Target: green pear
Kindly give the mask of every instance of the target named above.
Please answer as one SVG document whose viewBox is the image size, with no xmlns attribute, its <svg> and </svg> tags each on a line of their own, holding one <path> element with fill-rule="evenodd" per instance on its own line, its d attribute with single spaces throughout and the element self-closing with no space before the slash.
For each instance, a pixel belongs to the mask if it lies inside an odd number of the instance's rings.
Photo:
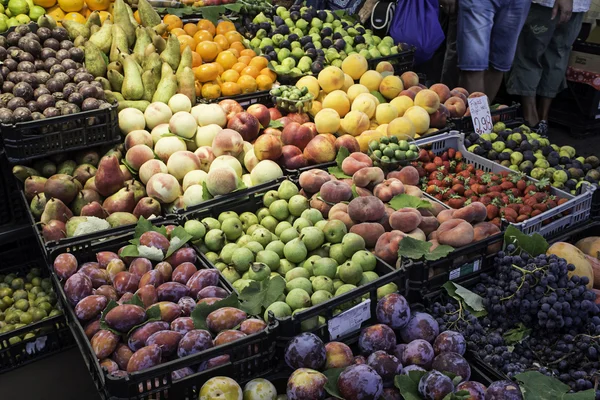
<svg viewBox="0 0 600 400">
<path fill-rule="evenodd" d="M 126 100 L 141 100 L 144 94 L 144 90 L 140 70 L 133 56 L 124 56 L 123 61 L 124 76 L 121 93 Z"/>
<path fill-rule="evenodd" d="M 102 26 L 100 30 L 90 36 L 89 41 L 96 45 L 103 53 L 108 54 L 110 50 L 112 42 L 112 28 L 113 24 L 110 20 L 106 20 Z"/>
</svg>

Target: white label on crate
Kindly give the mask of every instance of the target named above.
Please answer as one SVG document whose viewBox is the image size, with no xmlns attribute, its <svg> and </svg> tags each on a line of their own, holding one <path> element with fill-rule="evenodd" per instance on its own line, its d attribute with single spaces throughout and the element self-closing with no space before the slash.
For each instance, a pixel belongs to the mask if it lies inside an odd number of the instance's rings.
<svg viewBox="0 0 600 400">
<path fill-rule="evenodd" d="M 469 98 L 468 103 L 475 132 L 480 135 L 486 133 L 492 132 L 493 126 L 487 95 L 481 97 Z"/>
<path fill-rule="evenodd" d="M 482 260 L 478 259 L 474 261 L 469 263 L 464 264 L 460 267 L 450 271 L 449 278 L 451 280 L 453 280 L 465 275 L 471 273 L 478 271 L 480 268 L 480 263 L 481 261 Z"/>
<path fill-rule="evenodd" d="M 352 331 L 360 329 L 362 322 L 369 320 L 371 317 L 371 307 L 370 309 L 371 300 L 367 299 L 359 304 L 345 311 L 328 321 L 328 327 L 330 335 L 330 340 L 334 340 Z"/>
</svg>

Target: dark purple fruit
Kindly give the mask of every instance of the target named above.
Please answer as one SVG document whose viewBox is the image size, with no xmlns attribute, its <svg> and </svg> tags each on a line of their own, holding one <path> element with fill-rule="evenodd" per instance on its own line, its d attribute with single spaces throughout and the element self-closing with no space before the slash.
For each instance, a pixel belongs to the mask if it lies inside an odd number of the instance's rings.
<svg viewBox="0 0 600 400">
<path fill-rule="evenodd" d="M 387 387 L 393 386 L 394 377 L 402 372 L 402 364 L 400 360 L 394 356 L 389 354 L 384 351 L 376 351 L 369 356 L 366 363 L 375 370 L 381 377 L 383 381 L 383 385 Z"/>
<path fill-rule="evenodd" d="M 303 333 L 296 336 L 289 341 L 285 350 L 285 361 L 287 365 L 293 369 L 304 368 L 308 368 L 318 370 L 325 364 L 326 358 L 326 352 L 325 345 L 319 337 L 311 333 Z"/>
<path fill-rule="evenodd" d="M 60 48 L 62 49 L 69 50 L 69 49 L 74 47 L 74 45 L 72 41 L 68 40 L 64 40 L 60 42 Z"/>
<path fill-rule="evenodd" d="M 23 98 L 17 97 L 12 97 L 7 103 L 7 108 L 8 108 L 13 111 L 20 107 L 24 107 L 26 106 L 26 102 Z"/>
<path fill-rule="evenodd" d="M 11 110 L 7 108 L 0 108 L 0 123 L 5 124 L 12 124 L 14 121 L 13 114 L 12 110 Z"/>
<path fill-rule="evenodd" d="M 69 37 L 68 33 L 66 29 L 61 27 L 57 27 L 57 28 L 52 29 L 52 37 L 58 41 L 58 42 L 69 39 Z"/>
<path fill-rule="evenodd" d="M 83 96 L 80 95 L 82 94 L 76 93 L 72 93 L 68 98 L 68 102 L 81 106 L 81 105 L 83 101 Z"/>
<path fill-rule="evenodd" d="M 32 112 L 32 120 L 38 120 L 43 119 L 46 117 L 40 112 Z"/>
<path fill-rule="evenodd" d="M 353 361 L 352 364 L 367 364 L 367 360 L 364 356 L 360 355 L 353 357 Z"/>
<path fill-rule="evenodd" d="M 54 107 L 55 103 L 55 101 L 54 97 L 50 94 L 41 94 L 37 99 L 37 101 L 39 109 L 44 110 L 49 107 Z"/>
<path fill-rule="evenodd" d="M 460 381 L 465 381 L 469 380 L 471 373 L 471 369 L 469 364 L 465 358 L 461 355 L 457 353 L 448 352 L 450 353 L 442 353 L 434 358 L 432 364 L 432 368 L 436 370 L 444 373 L 449 372 L 456 376 L 459 376 L 463 379 Z"/>
<path fill-rule="evenodd" d="M 400 329 L 408 323 L 411 314 L 409 305 L 406 299 L 401 295 L 397 293 L 391 293 L 379 300 L 376 309 L 377 320 L 381 323 L 387 324 L 394 329 Z"/>
<path fill-rule="evenodd" d="M 323 374 L 315 370 L 307 368 L 301 368 L 294 371 L 290 376 L 287 383 L 286 391 L 287 399 L 290 400 L 299 400 L 310 399 L 319 400 L 324 399 L 326 395 L 325 386 L 328 380 Z"/>
<path fill-rule="evenodd" d="M 71 59 L 65 59 L 61 61 L 61 65 L 66 69 L 64 70 L 75 69 L 76 69 L 76 62 Z"/>
<path fill-rule="evenodd" d="M 40 110 L 38 106 L 38 103 L 34 100 L 30 100 L 32 101 L 27 102 L 27 107 L 32 113 L 37 112 Z"/>
<path fill-rule="evenodd" d="M 58 41 L 57 40 L 53 38 L 49 38 L 44 41 L 43 45 L 45 48 L 49 48 L 55 51 L 55 52 L 59 50 L 60 49 L 60 45 Z"/>
<path fill-rule="evenodd" d="M 54 107 L 49 107 L 45 109 L 44 108 L 43 115 L 47 118 L 60 116 L 60 111 L 58 108 Z"/>
<path fill-rule="evenodd" d="M 451 379 L 447 376 L 438 371 L 433 370 L 427 373 L 420 379 L 418 387 L 419 392 L 425 400 L 441 400 L 454 390 L 454 386 Z"/>
<path fill-rule="evenodd" d="M 444 331 L 438 335 L 433 344 L 433 348 L 436 355 L 446 352 L 452 352 L 457 353 L 461 355 L 465 354 L 467 346 L 466 341 L 463 335 L 455 331 Z"/>
<path fill-rule="evenodd" d="M 6 35 L 7 43 L 10 46 L 15 46 L 17 45 L 19 40 L 21 39 L 22 35 L 19 34 L 15 31 L 8 33 L 7 37 Z"/>
<path fill-rule="evenodd" d="M 424 339 L 431 343 L 435 340 L 439 333 L 439 326 L 436 320 L 429 314 L 420 312 L 416 312 L 411 317 L 407 325 L 400 329 L 400 334 L 403 342 L 408 343 L 416 339 Z"/>
<path fill-rule="evenodd" d="M 81 111 L 81 109 L 75 104 L 68 104 L 63 107 L 61 107 L 61 115 L 68 115 L 77 113 Z"/>
<path fill-rule="evenodd" d="M 384 388 L 380 398 L 378 399 L 381 400 L 400 400 L 404 399 L 402 398 L 398 389 L 391 387 L 389 388 Z"/>
<path fill-rule="evenodd" d="M 389 326 L 382 324 L 377 324 L 364 328 L 360 333 L 358 345 L 362 354 L 368 355 L 378 350 L 382 350 L 390 353 L 394 348 L 396 344 L 396 336 L 393 330 Z"/>
<path fill-rule="evenodd" d="M 39 27 L 36 33 L 36 34 L 42 43 L 43 42 L 49 38 L 51 37 L 52 33 L 51 29 L 50 29 L 46 27 Z"/>
<path fill-rule="evenodd" d="M 410 365 L 408 366 L 404 366 L 403 369 L 402 374 L 405 375 L 410 375 L 408 374 L 412 371 L 426 372 L 427 371 L 423 368 L 419 366 L 415 365 Z"/>
<path fill-rule="evenodd" d="M 485 400 L 522 400 L 523 398 L 521 391 L 519 387 L 515 382 L 509 381 L 504 380 L 495 382 L 489 385 L 485 395 Z"/>
<path fill-rule="evenodd" d="M 45 70 L 45 65 L 43 60 L 41 59 L 36 59 L 34 62 L 34 64 L 36 71 L 41 70 Z"/>
<path fill-rule="evenodd" d="M 54 78 L 50 78 L 46 83 L 47 88 L 53 93 L 60 92 L 63 90 L 64 84 L 60 81 Z"/>
<path fill-rule="evenodd" d="M 463 391 L 469 391 L 469 397 L 465 400 L 485 400 L 486 386 L 478 382 L 472 381 L 466 381 L 461 383 L 456 386 L 456 392 Z"/>
<path fill-rule="evenodd" d="M 12 91 L 15 85 L 16 84 L 10 81 L 4 81 L 2 85 L 2 92 L 7 93 L 11 93 L 12 95 Z"/>
<path fill-rule="evenodd" d="M 383 390 L 383 386 L 382 377 L 372 368 L 368 365 L 361 365 L 353 365 L 346 368 L 340 375 L 337 383 L 339 392 L 345 400 L 378 400 Z"/>
<path fill-rule="evenodd" d="M 5 61 L 4 59 L 3 65 L 9 69 L 9 71 L 16 71 L 18 64 L 18 63 L 16 60 L 12 59 L 6 59 Z"/>
<path fill-rule="evenodd" d="M 40 70 L 36 72 L 37 79 L 40 84 L 44 84 L 45 85 L 47 81 L 51 78 L 51 76 L 47 71 L 43 70 Z M 49 90 L 48 93 L 50 93 Z"/>
<path fill-rule="evenodd" d="M 57 51 L 56 58 L 60 61 L 64 60 L 69 58 L 69 53 L 67 49 L 64 49 L 62 48 Z"/>
<path fill-rule="evenodd" d="M 63 73 L 65 72 L 65 68 L 60 64 L 56 64 L 52 66 L 49 71 L 50 74 L 55 76 L 58 73 Z"/>
<path fill-rule="evenodd" d="M 99 92 L 98 88 L 90 84 L 86 84 L 79 89 L 79 93 L 85 98 L 97 98 Z"/>
<path fill-rule="evenodd" d="M 24 38 L 25 40 L 23 47 L 20 46 L 24 51 L 30 54 L 35 57 L 39 55 L 42 49 L 42 48 L 41 44 L 37 41 L 29 38 Z"/>
<path fill-rule="evenodd" d="M 433 348 L 430 343 L 422 339 L 416 339 L 407 344 L 402 356 L 401 360 L 404 365 L 416 365 L 422 367 L 426 369 L 430 369 L 433 360 L 435 356 Z"/>
<path fill-rule="evenodd" d="M 69 49 L 69 54 L 71 59 L 78 63 L 83 62 L 84 58 L 84 53 L 82 49 L 75 47 L 73 47 Z"/>
<path fill-rule="evenodd" d="M 14 87 L 12 92 L 15 97 L 19 97 L 23 99 L 27 102 L 33 99 L 33 93 L 34 91 L 30 84 L 29 84 L 25 82 L 18 82 Z"/>
<path fill-rule="evenodd" d="M 44 61 L 46 71 L 49 71 L 51 68 L 53 66 L 60 63 L 58 59 L 54 57 L 50 57 Z"/>
<path fill-rule="evenodd" d="M 402 360 L 403 354 L 405 350 L 407 345 L 403 343 L 401 344 L 397 344 L 392 351 L 392 355 L 393 353 L 398 359 Z"/>
<path fill-rule="evenodd" d="M 36 70 L 35 64 L 29 61 L 23 61 L 19 63 L 17 67 L 17 71 L 21 71 L 29 73 L 34 73 Z"/>
<path fill-rule="evenodd" d="M 74 82 L 76 83 L 85 82 L 92 82 L 94 79 L 94 77 L 90 74 L 86 72 L 77 72 L 74 78 Z"/>
</svg>

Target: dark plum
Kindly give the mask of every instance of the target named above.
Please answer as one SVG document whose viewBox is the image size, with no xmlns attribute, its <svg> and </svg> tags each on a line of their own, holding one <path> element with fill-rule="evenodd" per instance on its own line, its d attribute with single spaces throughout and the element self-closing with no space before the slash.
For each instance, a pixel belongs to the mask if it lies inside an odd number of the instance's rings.
<svg viewBox="0 0 600 400">
<path fill-rule="evenodd" d="M 52 37 L 58 41 L 58 42 L 69 39 L 68 31 L 64 28 L 60 27 L 57 27 L 52 29 Z"/>
<path fill-rule="evenodd" d="M 307 368 L 300 368 L 293 372 L 288 379 L 286 390 L 287 400 L 297 400 L 312 399 L 317 400 L 324 399 L 326 395 L 325 386 L 328 380 L 323 374 L 315 370 Z"/>
<path fill-rule="evenodd" d="M 401 360 L 402 360 L 403 354 L 405 350 L 407 345 L 403 343 L 401 344 L 397 344 L 392 351 L 392 355 L 393 354 L 398 358 Z"/>
<path fill-rule="evenodd" d="M 448 352 L 450 353 L 442 353 L 434 358 L 432 364 L 432 368 L 436 370 L 444 373 L 449 372 L 453 374 L 462 378 L 462 381 L 469 381 L 471 374 L 471 369 L 469 364 L 465 358 L 461 355 L 457 353 Z"/>
<path fill-rule="evenodd" d="M 43 111 L 43 115 L 48 118 L 60 116 L 60 111 L 58 108 L 54 107 L 48 107 Z"/>
<path fill-rule="evenodd" d="M 50 29 L 46 27 L 39 27 L 37 31 L 36 30 L 36 34 L 40 40 L 40 41 L 44 41 L 51 37 L 52 33 L 51 29 Z"/>
<path fill-rule="evenodd" d="M 14 122 L 13 114 L 11 109 L 6 108 L 0 108 L 0 123 L 7 124 Z"/>
<path fill-rule="evenodd" d="M 411 317 L 407 324 L 404 327 L 400 329 L 400 336 L 404 342 L 408 343 L 416 339 L 424 339 L 431 343 L 435 340 L 439 333 L 439 326 L 436 320 L 429 314 L 421 312 L 415 312 Z"/>
<path fill-rule="evenodd" d="M 382 324 L 377 324 L 372 326 L 364 328 L 360 333 L 358 345 L 362 354 L 368 355 L 378 350 L 383 350 L 390 353 L 396 345 L 396 336 L 393 330 L 389 326 Z"/>
<path fill-rule="evenodd" d="M 401 360 L 404 365 L 416 365 L 427 369 L 431 369 L 432 362 L 435 356 L 433 348 L 430 343 L 425 340 L 421 339 L 416 339 L 407 344 L 402 356 Z"/>
<path fill-rule="evenodd" d="M 427 373 L 420 379 L 418 387 L 419 393 L 427 400 L 441 400 L 454 390 L 454 386 L 451 379 L 447 376 L 438 371 L 433 370 Z"/>
<path fill-rule="evenodd" d="M 31 86 L 31 85 L 25 82 L 19 82 L 14 86 L 13 91 L 14 96 L 17 97 L 23 98 L 25 101 L 29 101 L 33 99 L 33 94 L 34 90 Z"/>
<path fill-rule="evenodd" d="M 18 108 L 14 110 L 13 115 L 15 122 L 24 122 L 31 121 L 32 119 L 32 114 L 30 110 L 26 107 L 18 107 Z"/>
<path fill-rule="evenodd" d="M 402 364 L 400 360 L 394 356 L 389 354 L 384 351 L 376 351 L 369 356 L 366 363 L 377 372 L 382 378 L 385 387 L 393 386 L 394 377 L 402 372 Z"/>
<path fill-rule="evenodd" d="M 71 59 L 78 63 L 83 61 L 84 59 L 84 53 L 82 49 L 75 47 L 73 47 L 69 49 L 69 54 Z"/>
<path fill-rule="evenodd" d="M 376 309 L 377 320 L 381 323 L 389 325 L 392 329 L 399 329 L 405 326 L 408 322 L 411 315 L 408 301 L 401 295 L 397 293 L 391 293 L 379 300 Z"/>
<path fill-rule="evenodd" d="M 458 332 L 454 331 L 444 331 L 438 335 L 433 344 L 433 348 L 436 355 L 446 352 L 452 352 L 464 355 L 466 351 L 467 346 L 466 341 L 463 335 Z"/>
<path fill-rule="evenodd" d="M 402 398 L 398 389 L 391 387 L 389 388 L 384 388 L 380 397 L 379 400 L 402 400 Z"/>
<path fill-rule="evenodd" d="M 466 381 L 461 383 L 456 386 L 456 391 L 469 391 L 469 397 L 465 400 L 485 400 L 486 386 L 478 382 L 472 381 Z"/>
<path fill-rule="evenodd" d="M 288 366 L 294 369 L 302 368 L 319 369 L 325 364 L 326 358 L 326 352 L 325 345 L 319 337 L 311 333 L 303 333 L 294 337 L 288 343 L 285 350 L 285 361 Z"/>
<path fill-rule="evenodd" d="M 373 368 L 368 365 L 363 364 L 348 366 L 340 375 L 337 383 L 339 392 L 345 400 L 378 400 L 383 390 L 383 383 L 382 378 Z"/>
<path fill-rule="evenodd" d="M 50 74 L 56 76 L 56 74 L 60 73 L 64 73 L 66 71 L 64 67 L 63 66 L 59 64 L 56 64 L 52 66 L 49 71 Z"/>
<path fill-rule="evenodd" d="M 14 97 L 7 102 L 7 106 L 10 110 L 14 111 L 18 108 L 22 107 L 26 107 L 26 102 L 23 98 L 19 97 Z"/>
<path fill-rule="evenodd" d="M 358 355 L 353 358 L 353 364 L 365 364 L 367 363 L 367 359 L 363 356 L 362 355 Z"/>
<path fill-rule="evenodd" d="M 53 38 L 49 38 L 44 41 L 43 45 L 45 48 L 49 48 L 55 51 L 55 52 L 59 50 L 60 48 L 60 46 L 59 41 Z"/>
<path fill-rule="evenodd" d="M 518 385 L 511 381 L 504 380 L 502 381 L 493 382 L 487 389 L 485 396 L 485 400 L 522 400 L 523 398 L 521 391 Z"/>
</svg>

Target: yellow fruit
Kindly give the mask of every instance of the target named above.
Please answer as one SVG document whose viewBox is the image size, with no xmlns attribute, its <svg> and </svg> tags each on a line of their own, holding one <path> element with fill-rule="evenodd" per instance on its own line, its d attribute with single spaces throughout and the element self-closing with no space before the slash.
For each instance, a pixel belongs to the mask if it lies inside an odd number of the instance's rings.
<svg viewBox="0 0 600 400">
<path fill-rule="evenodd" d="M 375 127 L 375 130 L 384 134 L 387 136 L 387 130 L 388 124 L 383 124 Z M 376 125 L 376 122 L 375 123 Z"/>
<path fill-rule="evenodd" d="M 417 93 L 414 100 L 414 105 L 421 107 L 431 115 L 439 109 L 440 101 L 439 97 L 436 92 L 428 89 L 424 89 Z"/>
<path fill-rule="evenodd" d="M 600 236 L 591 236 L 580 240 L 574 245 L 578 248 L 584 253 L 590 256 L 595 258 L 599 258 L 600 248 Z"/>
<path fill-rule="evenodd" d="M 343 88 L 342 86 L 342 91 L 347 92 L 350 87 L 354 85 L 354 81 L 352 77 L 350 75 L 346 74 L 345 73 L 345 78 Z"/>
<path fill-rule="evenodd" d="M 359 144 L 361 152 L 367 153 L 368 149 L 368 145 L 371 140 L 377 140 L 381 138 L 386 136 L 386 133 L 375 130 L 366 130 L 356 138 Z"/>
<path fill-rule="evenodd" d="M 378 91 L 380 85 L 383 78 L 379 72 L 373 70 L 369 70 L 364 73 L 360 78 L 360 84 L 361 84 L 367 87 L 369 91 Z"/>
<path fill-rule="evenodd" d="M 329 93 L 343 88 L 345 81 L 345 77 L 344 73 L 340 68 L 333 66 L 328 66 L 321 71 L 318 76 L 318 80 L 319 84 L 325 93 Z"/>
<path fill-rule="evenodd" d="M 341 90 L 334 90 L 326 95 L 323 101 L 323 108 L 331 108 L 338 112 L 339 117 L 344 117 L 350 110 L 350 102 L 345 92 Z"/>
<path fill-rule="evenodd" d="M 110 21 L 112 21 L 112 15 L 110 12 L 106 11 L 100 11 L 99 13 L 100 19 L 103 24 L 107 19 Z"/>
<path fill-rule="evenodd" d="M 576 247 L 568 243 L 562 242 L 557 242 L 548 248 L 546 254 L 549 255 L 553 254 L 566 260 L 569 264 L 573 264 L 576 270 L 568 272 L 568 276 L 577 275 L 581 277 L 587 276 L 590 282 L 586 285 L 590 290 L 593 286 L 594 282 L 594 277 L 593 270 L 589 262 L 586 258 L 584 253 Z"/>
<path fill-rule="evenodd" d="M 429 128 L 430 121 L 430 117 L 428 113 L 422 108 L 417 106 L 413 106 L 408 109 L 404 114 L 404 116 L 411 120 L 411 121 L 415 127 L 416 134 L 422 134 L 426 132 Z"/>
<path fill-rule="evenodd" d="M 353 111 L 359 111 L 365 113 L 369 119 L 373 118 L 377 105 L 372 97 L 366 96 L 359 96 L 352 102 L 351 109 Z"/>
<path fill-rule="evenodd" d="M 412 138 L 416 135 L 415 127 L 411 120 L 406 117 L 399 117 L 396 118 L 388 124 L 386 130 L 387 136 L 395 136 L 401 139 L 406 139 L 406 137 Z"/>
<path fill-rule="evenodd" d="M 333 109 L 329 108 L 324 108 L 317 112 L 314 118 L 315 125 L 318 133 L 321 134 L 327 133 L 332 134 L 336 134 L 340 127 L 340 117 L 338 113 Z"/>
<path fill-rule="evenodd" d="M 269 76 L 260 74 L 256 78 L 257 89 L 260 91 L 269 90 L 273 87 L 273 82 Z"/>
<path fill-rule="evenodd" d="M 398 112 L 396 108 L 392 105 L 388 103 L 384 103 L 378 105 L 375 112 L 375 118 L 378 124 L 388 124 L 396 118 L 398 117 Z"/>
<path fill-rule="evenodd" d="M 388 100 L 393 99 L 398 96 L 399 93 L 404 89 L 403 84 L 401 80 L 398 76 L 390 75 L 383 78 L 380 84 L 379 88 L 379 92 Z"/>
<path fill-rule="evenodd" d="M 58 0 L 58 4 L 62 10 L 68 13 L 71 12 L 76 12 L 80 11 L 83 7 L 84 5 L 84 1 L 82 0 Z"/>
<path fill-rule="evenodd" d="M 364 93 L 369 93 L 369 91 L 367 87 L 363 85 L 359 84 L 354 84 L 348 88 L 347 93 L 348 97 L 352 103 L 358 95 Z"/>
<path fill-rule="evenodd" d="M 385 61 L 382 61 L 378 63 L 376 67 L 376 71 L 380 73 L 388 72 L 393 74 L 394 73 L 394 69 L 393 65 L 389 62 Z"/>
<path fill-rule="evenodd" d="M 414 106 L 413 100 L 408 96 L 402 95 L 391 100 L 390 104 L 394 105 L 398 111 L 398 117 L 402 117 L 408 108 Z"/>
<path fill-rule="evenodd" d="M 307 87 L 310 94 L 311 93 L 315 99 L 318 97 L 320 89 L 319 83 L 317 79 L 313 76 L 305 76 L 301 78 L 296 82 L 296 87 L 298 88 Z"/>
<path fill-rule="evenodd" d="M 33 2 L 34 4 L 45 8 L 48 9 L 56 5 L 57 0 L 34 0 Z"/>
<path fill-rule="evenodd" d="M 63 10 L 57 5 L 54 6 L 49 9 L 48 9 L 46 14 L 52 17 L 55 21 L 60 21 L 64 18 L 65 14 Z"/>
<path fill-rule="evenodd" d="M 63 18 L 63 20 L 68 20 L 78 22 L 82 24 L 85 24 L 86 20 L 86 18 L 81 14 L 77 12 L 68 12 Z"/>
<path fill-rule="evenodd" d="M 110 5 L 110 0 L 86 0 L 85 2 L 88 8 L 89 9 L 93 11 L 103 11 L 108 9 Z"/>
<path fill-rule="evenodd" d="M 360 79 L 363 74 L 368 70 L 368 63 L 365 57 L 359 54 L 352 54 L 347 56 L 342 63 L 342 68 L 343 72 L 349 75 L 354 80 Z"/>
<path fill-rule="evenodd" d="M 357 136 L 367 130 L 370 126 L 370 121 L 368 115 L 360 111 L 349 111 L 346 115 L 342 121 L 341 119 L 341 128 L 344 132 L 353 136 Z"/>
</svg>

